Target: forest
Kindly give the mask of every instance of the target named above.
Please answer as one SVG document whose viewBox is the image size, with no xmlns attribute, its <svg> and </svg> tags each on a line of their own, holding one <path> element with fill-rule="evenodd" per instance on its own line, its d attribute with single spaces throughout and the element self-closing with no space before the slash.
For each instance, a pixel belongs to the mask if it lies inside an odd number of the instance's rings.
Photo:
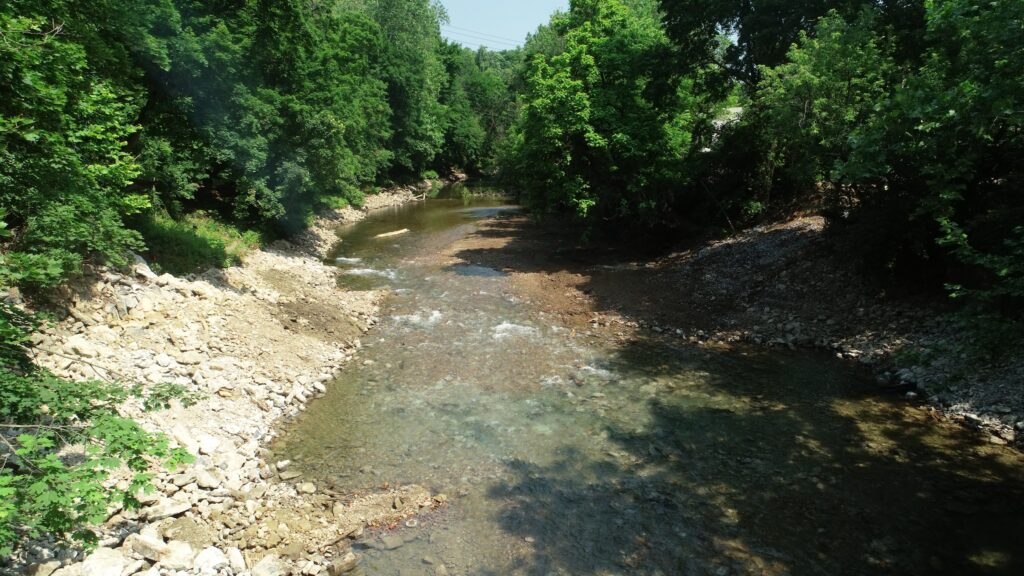
<svg viewBox="0 0 1024 576">
<path fill-rule="evenodd" d="M 583 240 L 621 243 L 643 249 L 668 247 L 703 234 L 723 235 L 804 209 L 825 215 L 831 244 L 881 285 L 950 296 L 966 323 L 1004 342 L 1019 342 L 1024 314 L 1024 2 L 1012 0 L 575 0 L 512 51 L 471 50 L 442 38 L 443 6 L 430 0 L 7 0 L 0 7 L 0 287 L 29 297 L 65 284 L 91 265 L 124 266 L 138 252 L 161 271 L 184 274 L 236 262 L 238 247 L 258 245 L 303 230 L 319 210 L 360 205 L 365 196 L 390 185 L 463 173 L 513 192 L 536 217 L 573 223 Z M 88 541 L 87 525 L 102 517 L 112 496 L 99 488 L 107 470 L 123 463 L 142 474 L 153 456 L 175 462 L 187 458 L 119 416 L 110 404 L 137 391 L 104 384 L 64 381 L 31 364 L 32 333 L 43 319 L 24 313 L 8 299 L 0 307 L 0 423 L 25 429 L 12 447 L 21 463 L 0 472 L 0 553 L 28 534 L 69 533 Z M 85 438 L 97 448 L 83 465 L 65 466 L 50 449 Z M 84 421 L 75 436 L 61 435 L 62 425 Z M 160 405 L 175 390 L 162 390 L 145 401 Z"/>
</svg>

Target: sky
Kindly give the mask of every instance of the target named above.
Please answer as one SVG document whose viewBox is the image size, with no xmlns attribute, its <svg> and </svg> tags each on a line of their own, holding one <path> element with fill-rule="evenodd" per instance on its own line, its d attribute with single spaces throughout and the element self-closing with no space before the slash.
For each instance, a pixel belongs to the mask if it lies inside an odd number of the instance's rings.
<svg viewBox="0 0 1024 576">
<path fill-rule="evenodd" d="M 569 0 L 441 0 L 449 15 L 449 23 L 442 26 L 442 35 L 450 40 L 473 49 L 483 46 L 493 50 L 500 50 L 512 48 L 525 42 L 527 34 L 535 31 L 539 25 L 547 23 L 551 14 L 557 10 L 568 10 Z"/>
</svg>

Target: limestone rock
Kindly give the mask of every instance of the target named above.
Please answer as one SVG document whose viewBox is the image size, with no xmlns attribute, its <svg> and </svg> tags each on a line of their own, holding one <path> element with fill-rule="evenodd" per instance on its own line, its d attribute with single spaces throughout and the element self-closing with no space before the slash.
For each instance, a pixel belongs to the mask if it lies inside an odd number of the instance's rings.
<svg viewBox="0 0 1024 576">
<path fill-rule="evenodd" d="M 203 574 L 215 574 L 221 568 L 230 565 L 229 559 L 222 551 L 215 547 L 208 547 L 200 552 L 196 557 L 194 561 L 193 568 Z"/>
<path fill-rule="evenodd" d="M 168 551 L 160 563 L 163 567 L 179 570 L 188 569 L 192 567 L 195 553 L 191 545 L 186 542 L 180 541 L 172 541 L 167 544 Z"/>
<path fill-rule="evenodd" d="M 167 554 L 169 550 L 167 546 L 161 539 L 139 534 L 131 534 L 125 541 L 125 545 L 131 550 L 142 557 L 155 562 L 159 561 Z"/>
<path fill-rule="evenodd" d="M 349 551 L 339 558 L 335 559 L 328 568 L 328 576 L 337 576 L 351 572 L 358 566 L 359 559 L 353 551 Z"/>
<path fill-rule="evenodd" d="M 61 565 L 60 561 L 52 560 L 31 567 L 28 572 L 30 576 L 51 576 Z"/>
<path fill-rule="evenodd" d="M 228 558 L 231 568 L 237 573 L 245 570 L 247 567 L 245 559 L 240 549 L 236 547 L 227 548 L 226 554 Z"/>
<path fill-rule="evenodd" d="M 81 572 L 82 576 L 120 576 L 127 563 L 126 559 L 120 551 L 107 548 L 98 548 L 86 558 L 81 567 Z"/>
<path fill-rule="evenodd" d="M 190 502 L 182 500 L 169 499 L 153 507 L 146 510 L 145 517 L 151 521 L 177 516 L 187 511 L 191 508 Z"/>
<path fill-rule="evenodd" d="M 287 567 L 281 559 L 276 554 L 272 554 L 265 557 L 251 569 L 252 576 L 286 576 L 289 571 Z"/>
<path fill-rule="evenodd" d="M 214 469 L 198 469 L 196 472 L 196 482 L 199 487 L 207 489 L 213 489 L 217 488 L 221 485 L 222 481 L 220 473 Z"/>
<path fill-rule="evenodd" d="M 70 337 L 67 341 L 67 346 L 73 353 L 86 358 L 93 358 L 97 356 L 98 352 L 96 346 L 84 336 L 79 334 L 77 334 Z"/>
</svg>

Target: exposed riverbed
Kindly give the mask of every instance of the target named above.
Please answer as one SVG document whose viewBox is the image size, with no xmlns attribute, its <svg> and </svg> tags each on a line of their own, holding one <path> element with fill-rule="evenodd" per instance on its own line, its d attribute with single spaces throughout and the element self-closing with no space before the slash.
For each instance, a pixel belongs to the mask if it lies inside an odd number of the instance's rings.
<svg viewBox="0 0 1024 576">
<path fill-rule="evenodd" d="M 432 200 L 379 212 L 341 232 L 343 241 L 331 258 L 343 271 L 340 282 L 351 290 L 390 288 L 380 324 L 366 336 L 358 365 L 346 371 L 284 433 L 273 449 L 308 478 L 342 493 L 356 493 L 396 484 L 419 484 L 449 497 L 445 506 L 384 530 L 369 531 L 356 544 L 365 574 L 988 574 L 1024 574 L 1024 463 L 1018 453 L 930 420 L 927 411 L 876 394 L 873 378 L 860 367 L 812 352 L 693 345 L 670 334 L 639 331 L 620 324 L 565 323 L 540 296 L 522 291 L 516 277 L 454 252 L 469 236 L 515 234 L 513 227 L 477 229 L 482 218 L 509 219 L 516 209 L 495 200 Z M 555 301 L 573 297 L 554 281 Z M 405 229 L 410 232 L 383 239 L 377 235 Z"/>
</svg>

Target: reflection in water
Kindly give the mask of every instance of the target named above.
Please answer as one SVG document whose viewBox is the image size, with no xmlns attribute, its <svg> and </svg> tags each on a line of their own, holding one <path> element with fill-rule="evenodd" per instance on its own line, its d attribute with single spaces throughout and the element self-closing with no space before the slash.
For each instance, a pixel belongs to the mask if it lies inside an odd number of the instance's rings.
<svg viewBox="0 0 1024 576">
<path fill-rule="evenodd" d="M 374 362 L 347 369 L 323 400 L 314 403 L 274 449 L 308 474 L 343 491 L 359 491 L 390 483 L 417 483 L 453 497 L 448 507 L 397 531 L 401 546 L 380 546 L 376 534 L 362 541 L 366 574 L 431 574 L 443 563 L 450 574 L 1024 574 L 1024 507 L 1021 459 L 1006 449 L 978 444 L 969 435 L 935 426 L 923 412 L 868 395 L 870 385 L 856 369 L 814 354 L 687 348 L 653 334 L 622 344 L 596 335 L 567 331 L 540 311 L 518 301 L 502 271 L 438 263 L 434 255 L 471 229 L 473 219 L 505 210 L 494 202 L 442 200 L 386 212 L 345 231 L 338 259 L 341 267 L 376 270 L 382 274 L 344 274 L 339 281 L 352 288 L 386 285 L 398 289 L 388 303 L 383 324 L 368 337 L 363 357 Z M 373 236 L 404 227 L 412 233 L 382 241 Z"/>
</svg>

